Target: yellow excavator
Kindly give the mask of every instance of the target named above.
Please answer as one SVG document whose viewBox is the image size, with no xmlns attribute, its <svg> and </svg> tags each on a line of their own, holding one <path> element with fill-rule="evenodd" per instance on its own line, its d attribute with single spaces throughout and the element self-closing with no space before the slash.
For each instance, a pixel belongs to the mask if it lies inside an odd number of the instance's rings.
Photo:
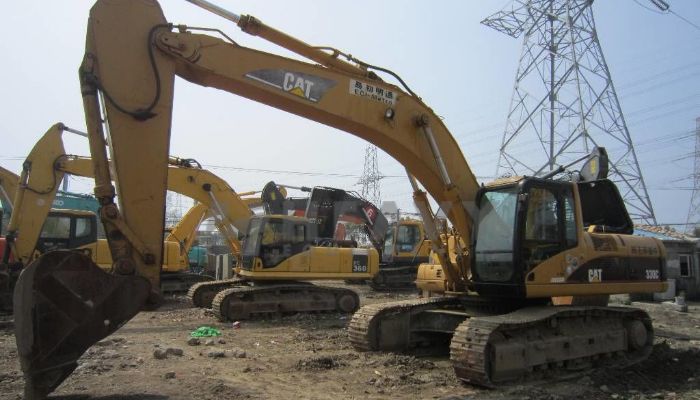
<svg viewBox="0 0 700 400">
<path fill-rule="evenodd" d="M 241 320 L 257 315 L 318 311 L 330 311 L 353 312 L 359 307 L 359 297 L 356 292 L 346 288 L 318 286 L 303 282 L 310 280 L 367 280 L 377 274 L 379 267 L 379 254 L 377 249 L 382 242 L 386 228 L 386 220 L 376 206 L 356 195 L 337 188 L 321 187 L 310 188 L 310 197 L 304 200 L 305 205 L 302 217 L 286 214 L 297 211 L 299 205 L 292 202 L 290 206 L 283 206 L 284 198 L 277 190 L 275 185 L 268 184 L 261 194 L 266 210 L 273 214 L 252 216 L 244 241 L 241 264 L 235 279 L 213 282 L 203 282 L 191 287 L 187 295 L 195 306 L 210 308 L 220 320 Z M 337 222 L 342 220 L 353 220 L 360 223 L 376 248 L 360 248 L 355 241 L 335 238 Z"/>
<path fill-rule="evenodd" d="M 520 377 L 534 371 L 597 364 L 629 364 L 645 359 L 651 351 L 653 329 L 649 316 L 641 310 L 595 305 L 549 305 L 551 299 L 569 296 L 573 304 L 583 299 L 598 300 L 609 294 L 664 291 L 665 249 L 659 240 L 632 236 L 632 225 L 615 185 L 600 174 L 578 182 L 555 180 L 550 176 L 511 178 L 481 187 L 445 124 L 393 71 L 374 66 L 334 49 L 314 47 L 266 25 L 254 17 L 237 15 L 200 0 L 191 0 L 236 23 L 245 32 L 264 38 L 306 58 L 304 62 L 244 47 L 231 41 L 195 32 L 196 28 L 169 24 L 156 0 L 100 0 L 92 7 L 88 23 L 85 56 L 79 72 L 100 212 L 114 260 L 113 274 L 106 274 L 81 253 L 66 251 L 47 252 L 22 271 L 15 292 L 15 334 L 25 380 L 25 398 L 43 398 L 77 368 L 76 360 L 92 344 L 113 332 L 142 309 L 158 304 L 168 154 L 175 74 L 196 84 L 221 89 L 354 134 L 380 147 L 405 166 L 427 234 L 440 264 L 441 296 L 360 308 L 349 325 L 353 346 L 365 350 L 399 350 L 436 343 L 449 343 L 457 377 L 485 386 Z M 454 261 L 439 235 L 426 193 L 439 204 L 466 247 L 455 251 Z M 263 238 L 264 229 L 251 236 L 251 222 L 242 262 L 249 272 L 264 272 L 264 263 L 248 243 L 251 237 Z M 380 80 L 378 72 L 394 76 L 402 87 Z M 110 168 L 106 148 L 107 131 L 112 155 Z M 118 185 L 120 206 L 116 205 L 114 181 Z"/>
<path fill-rule="evenodd" d="M 426 236 L 422 221 L 414 219 L 398 219 L 390 224 L 384 240 L 379 271 L 370 282 L 370 286 L 376 290 L 385 290 L 395 288 L 415 287 L 415 281 L 417 277 L 417 269 L 420 264 L 428 262 L 431 248 L 430 240 Z"/>
<path fill-rule="evenodd" d="M 26 265 L 36 257 L 36 252 L 59 249 L 79 249 L 89 255 L 96 264 L 107 271 L 112 267 L 112 258 L 106 240 L 97 238 L 97 218 L 92 212 L 72 210 L 50 210 L 60 182 L 65 173 L 85 177 L 93 177 L 92 162 L 90 158 L 65 154 L 62 138 L 63 131 L 70 129 L 58 123 L 47 131 L 33 148 L 24 163 L 21 177 L 4 169 L 0 171 L 3 192 L 12 193 L 13 201 L 7 203 L 17 205 L 8 226 L 9 252 L 3 252 L 5 259 L 0 265 L 9 271 L 2 273 L 3 295 L 11 294 L 13 285 L 11 277 L 17 274 L 22 265 Z M 207 205 L 207 213 L 213 217 L 218 228 L 222 232 L 234 254 L 240 257 L 240 244 L 237 231 L 246 229 L 248 221 L 252 213 L 247 204 L 254 204 L 260 201 L 253 198 L 241 199 L 223 179 L 202 168 L 193 160 L 170 158 L 168 170 L 168 189 Z M 188 273 L 187 251 L 192 242 L 165 239 L 163 259 L 161 291 L 166 292 L 186 291 L 194 282 L 212 280 L 208 276 Z M 172 232 L 173 239 L 177 236 L 191 236 L 192 224 L 200 221 L 190 220 L 190 215 L 182 223 L 189 226 L 182 226 Z M 11 306 L 12 302 L 7 299 L 1 304 Z M 14 259 L 14 263 L 9 261 L 10 254 Z"/>
</svg>

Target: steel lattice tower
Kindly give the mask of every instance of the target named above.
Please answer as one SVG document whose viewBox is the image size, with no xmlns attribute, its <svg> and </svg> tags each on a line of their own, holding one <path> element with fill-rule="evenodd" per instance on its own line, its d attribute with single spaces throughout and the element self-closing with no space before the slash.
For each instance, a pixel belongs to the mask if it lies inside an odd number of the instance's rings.
<svg viewBox="0 0 700 400">
<path fill-rule="evenodd" d="M 380 180 L 385 177 L 379 172 L 377 154 L 377 147 L 372 145 L 368 145 L 365 150 L 364 168 L 363 173 L 357 184 L 362 186 L 361 195 L 379 208 L 381 205 L 381 199 Z"/>
<path fill-rule="evenodd" d="M 700 227 L 700 118 L 696 118 L 696 136 L 694 165 L 694 169 L 692 177 L 694 182 L 686 225 L 686 231 L 692 233 L 698 227 Z"/>
<path fill-rule="evenodd" d="M 596 146 L 606 147 L 610 158 L 610 177 L 617 185 L 633 220 L 656 225 L 656 220 L 633 146 L 598 38 L 594 23 L 591 0 L 515 0 L 503 10 L 483 20 L 483 24 L 516 38 L 524 34 L 522 50 L 509 112 L 501 145 L 496 176 L 511 174 L 541 175 L 587 154 Z"/>
</svg>

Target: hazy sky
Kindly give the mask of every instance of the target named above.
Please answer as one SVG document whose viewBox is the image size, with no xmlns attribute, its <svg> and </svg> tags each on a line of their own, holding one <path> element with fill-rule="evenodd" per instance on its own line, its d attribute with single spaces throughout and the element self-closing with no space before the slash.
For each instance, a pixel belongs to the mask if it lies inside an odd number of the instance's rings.
<svg viewBox="0 0 700 400">
<path fill-rule="evenodd" d="M 216 0 L 218 5 L 240 14 L 249 14 L 310 44 L 333 46 L 367 62 L 394 70 L 443 120 L 456 138 L 475 174 L 485 180 L 495 173 L 498 150 L 508 110 L 522 39 L 514 39 L 478 23 L 503 7 L 506 1 L 301 1 L 252 1 Z M 700 30 L 670 14 L 659 14 L 643 8 L 652 4 L 647 0 L 599 0 L 593 3 L 598 33 L 613 78 L 659 223 L 685 223 L 693 184 L 695 119 L 700 116 Z M 198 86 L 177 79 L 171 154 L 196 159 L 223 177 L 238 191 L 259 189 L 269 180 L 291 185 L 325 185 L 360 191 L 356 183 L 362 172 L 365 142 L 348 134 L 224 92 Z M 24 1 L 3 4 L 5 38 L 0 44 L 3 61 L 0 76 L 0 165 L 16 171 L 35 141 L 56 121 L 81 130 L 85 129 L 77 73 L 84 46 L 85 29 L 90 2 L 82 0 Z M 242 45 L 285 55 L 286 51 L 242 32 L 233 24 L 181 0 L 161 0 L 165 14 L 170 22 L 221 29 Z M 380 171 L 388 177 L 381 182 L 382 199 L 396 201 L 402 209 L 413 211 L 410 188 L 401 165 L 382 152 L 379 159 Z M 696 0 L 667 0 L 674 11 L 700 26 L 700 2 Z M 88 156 L 87 140 L 66 133 L 67 152 Z M 87 181 L 72 181 L 72 190 L 90 192 Z"/>
</svg>

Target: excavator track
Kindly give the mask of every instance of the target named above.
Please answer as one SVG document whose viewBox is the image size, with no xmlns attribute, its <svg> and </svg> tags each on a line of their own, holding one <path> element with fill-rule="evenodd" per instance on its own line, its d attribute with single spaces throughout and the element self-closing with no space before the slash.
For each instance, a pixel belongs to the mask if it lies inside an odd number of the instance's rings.
<svg viewBox="0 0 700 400">
<path fill-rule="evenodd" d="M 220 321 L 232 321 L 249 319 L 255 316 L 278 315 L 287 313 L 333 311 L 348 313 L 356 311 L 359 306 L 359 295 L 351 289 L 319 286 L 301 282 L 299 283 L 277 284 L 254 286 L 242 286 L 230 288 L 219 292 L 214 298 L 212 304 L 212 311 Z"/>
<path fill-rule="evenodd" d="M 218 293 L 225 289 L 243 284 L 245 282 L 243 279 L 235 278 L 233 279 L 223 280 L 203 282 L 196 283 L 191 286 L 190 287 L 187 293 L 188 298 L 194 307 L 203 308 L 211 308 L 213 300 Z"/>
<path fill-rule="evenodd" d="M 493 387 L 504 382 L 540 376 L 550 377 L 562 374 L 570 374 L 596 366 L 613 366 L 622 367 L 642 361 L 651 353 L 653 341 L 653 329 L 649 316 L 642 310 L 627 308 L 597 307 L 528 307 L 503 315 L 470 318 L 461 323 L 454 333 L 451 345 L 451 358 L 457 377 L 470 383 L 488 387 Z"/>
<path fill-rule="evenodd" d="M 387 351 L 396 350 L 403 351 L 419 345 L 410 338 L 411 316 L 416 316 L 421 313 L 437 310 L 447 310 L 460 307 L 460 300 L 455 297 L 439 297 L 437 298 L 423 298 L 387 303 L 367 305 L 363 307 L 354 314 L 349 326 L 349 336 L 353 347 L 360 351 Z M 467 316 L 463 315 L 456 315 L 460 323 Z"/>
<path fill-rule="evenodd" d="M 381 266 L 378 272 L 368 283 L 373 290 L 380 291 L 416 289 L 415 282 L 417 276 L 417 266 L 386 267 Z"/>
</svg>

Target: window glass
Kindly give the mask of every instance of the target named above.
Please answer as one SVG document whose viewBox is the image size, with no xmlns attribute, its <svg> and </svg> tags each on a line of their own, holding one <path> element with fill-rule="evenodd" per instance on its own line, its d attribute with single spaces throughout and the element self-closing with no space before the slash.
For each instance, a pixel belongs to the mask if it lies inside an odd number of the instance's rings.
<svg viewBox="0 0 700 400">
<path fill-rule="evenodd" d="M 268 220 L 265 224 L 263 230 L 262 245 L 268 245 L 284 241 L 284 224 L 282 220 Z"/>
<path fill-rule="evenodd" d="M 40 236 L 41 238 L 54 239 L 70 239 L 70 218 L 66 216 L 50 216 L 45 220 Z"/>
<path fill-rule="evenodd" d="M 577 243 L 577 237 L 573 195 L 572 191 L 567 191 L 564 196 L 565 218 L 565 236 L 568 247 L 574 247 Z"/>
<path fill-rule="evenodd" d="M 398 233 L 396 242 L 397 248 L 399 252 L 409 252 L 413 250 L 415 246 L 420 240 L 420 232 L 417 226 L 413 225 L 401 225 L 398 229 Z"/>
<path fill-rule="evenodd" d="M 512 253 L 516 203 L 517 201 L 517 194 L 514 188 L 507 190 L 486 192 L 480 202 L 478 221 L 477 239 L 476 250 L 477 254 L 484 251 L 499 251 Z"/>
<path fill-rule="evenodd" d="M 294 228 L 292 242 L 294 243 L 298 243 L 305 242 L 305 226 L 301 224 L 296 224 L 298 225 L 294 225 Z"/>
<path fill-rule="evenodd" d="M 517 199 L 517 186 L 504 189 L 486 192 L 480 200 L 477 224 L 477 237 L 475 251 L 476 260 L 475 269 L 481 279 L 488 282 L 504 282 L 510 280 L 513 274 L 513 241 Z"/>
<path fill-rule="evenodd" d="M 525 231 L 525 240 L 544 241 L 559 241 L 559 235 L 557 205 L 557 200 L 553 193 L 546 189 L 540 188 L 532 188 L 529 192 L 528 201 L 529 199 Z"/>
<path fill-rule="evenodd" d="M 691 256 L 689 255 L 679 255 L 680 271 L 680 276 L 684 277 L 688 277 L 692 275 L 691 270 Z"/>
<path fill-rule="evenodd" d="M 244 240 L 243 247 L 243 255 L 255 255 L 259 238 L 260 229 L 261 221 L 257 219 L 252 219 L 249 226 L 248 233 Z"/>
<path fill-rule="evenodd" d="M 89 218 L 76 218 L 76 232 L 75 234 L 76 238 L 80 238 L 88 236 L 92 233 L 92 227 L 91 222 Z"/>
<path fill-rule="evenodd" d="M 393 227 L 390 227 L 385 237 L 384 250 L 384 254 L 388 255 L 393 253 L 394 235 L 394 231 Z"/>
</svg>

